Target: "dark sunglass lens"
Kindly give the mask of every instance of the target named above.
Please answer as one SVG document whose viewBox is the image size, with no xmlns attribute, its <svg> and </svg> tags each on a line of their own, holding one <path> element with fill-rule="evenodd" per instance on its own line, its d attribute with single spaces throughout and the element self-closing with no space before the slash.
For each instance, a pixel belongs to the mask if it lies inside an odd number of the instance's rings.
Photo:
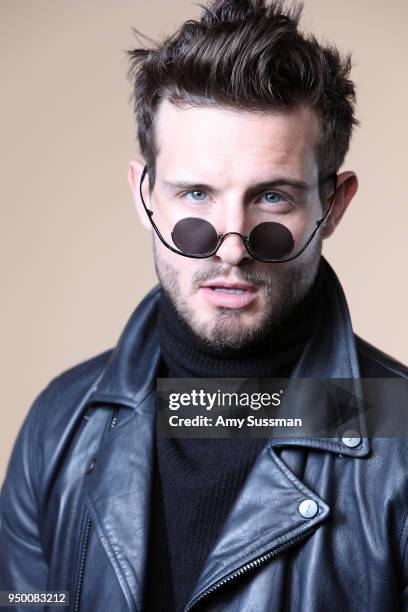
<svg viewBox="0 0 408 612">
<path fill-rule="evenodd" d="M 216 247 L 218 238 L 216 230 L 212 224 L 205 220 L 197 218 L 185 218 L 176 223 L 171 234 L 174 244 L 183 252 L 190 255 L 204 255 L 213 251 Z"/>
<path fill-rule="evenodd" d="M 255 256 L 265 260 L 274 260 L 281 259 L 289 254 L 293 250 L 294 244 L 294 239 L 292 234 L 288 228 L 280 223 L 272 222 L 264 222 L 254 227 L 249 236 L 249 247 Z"/>
</svg>

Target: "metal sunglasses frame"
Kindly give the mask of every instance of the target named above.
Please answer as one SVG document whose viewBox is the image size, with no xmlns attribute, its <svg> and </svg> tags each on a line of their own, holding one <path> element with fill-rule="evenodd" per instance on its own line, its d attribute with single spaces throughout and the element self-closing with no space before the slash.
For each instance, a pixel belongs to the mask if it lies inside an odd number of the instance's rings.
<svg viewBox="0 0 408 612">
<path fill-rule="evenodd" d="M 145 165 L 140 179 L 139 188 L 140 196 L 144 209 L 151 224 L 161 242 L 170 250 L 175 253 L 185 257 L 200 259 L 211 257 L 217 252 L 225 238 L 230 235 L 236 235 L 240 236 L 244 243 L 246 249 L 249 255 L 256 260 L 266 263 L 283 263 L 291 261 L 299 256 L 307 248 L 328 216 L 334 204 L 337 187 L 337 174 L 330 175 L 324 179 L 321 179 L 320 183 L 323 183 L 332 178 L 334 179 L 334 185 L 333 196 L 329 206 L 323 217 L 316 222 L 316 227 L 311 234 L 302 248 L 296 253 L 290 257 L 283 259 L 263 259 L 256 256 L 251 249 L 249 238 L 254 227 L 248 235 L 243 235 L 238 232 L 228 232 L 224 234 L 217 234 L 217 243 L 215 247 L 212 251 L 205 254 L 188 254 L 178 249 L 167 243 L 153 219 L 153 211 L 149 210 L 145 203 L 142 192 L 142 184 L 147 172 L 147 165 Z"/>
</svg>

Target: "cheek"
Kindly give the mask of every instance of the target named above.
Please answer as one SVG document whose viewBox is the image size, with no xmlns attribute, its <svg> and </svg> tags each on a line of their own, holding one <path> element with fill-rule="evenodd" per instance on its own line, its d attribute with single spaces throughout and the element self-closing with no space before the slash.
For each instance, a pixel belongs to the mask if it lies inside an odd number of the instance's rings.
<svg viewBox="0 0 408 612">
<path fill-rule="evenodd" d="M 177 258 L 184 261 L 178 261 L 177 265 L 179 276 L 180 287 L 183 292 L 187 294 L 195 292 L 196 287 L 194 283 L 195 276 L 200 269 L 200 264 L 199 260 L 190 259 L 181 257 Z"/>
<path fill-rule="evenodd" d="M 270 263 L 272 264 L 258 262 L 259 266 L 257 270 L 262 277 L 267 280 L 268 284 L 274 286 L 279 286 L 281 279 L 286 276 L 290 267 L 290 262 L 284 263 L 286 262 L 275 264 L 277 263 Z"/>
<path fill-rule="evenodd" d="M 173 269 L 177 277 L 180 288 L 184 294 L 188 290 L 194 274 L 199 268 L 198 261 L 190 258 L 184 257 L 170 251 L 164 247 L 161 253 L 161 257 L 164 262 Z"/>
<path fill-rule="evenodd" d="M 192 280 L 194 276 L 203 266 L 202 260 L 185 257 L 173 252 L 163 245 L 156 235 L 154 238 L 154 246 L 155 256 L 158 261 L 160 269 L 166 273 L 171 271 L 172 275 L 177 277 L 180 288 L 183 292 L 188 291 L 192 284 Z"/>
</svg>

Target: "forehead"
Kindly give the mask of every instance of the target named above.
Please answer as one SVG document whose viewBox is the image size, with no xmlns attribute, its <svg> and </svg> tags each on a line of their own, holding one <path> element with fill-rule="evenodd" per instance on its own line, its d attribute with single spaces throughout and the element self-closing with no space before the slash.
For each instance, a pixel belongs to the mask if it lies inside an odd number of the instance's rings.
<svg viewBox="0 0 408 612">
<path fill-rule="evenodd" d="M 200 175 L 200 179 L 216 175 L 242 177 L 245 172 L 285 172 L 302 179 L 311 173 L 317 174 L 317 146 L 319 142 L 319 122 L 316 113 L 309 107 L 305 105 L 286 111 L 246 111 L 208 106 L 181 108 L 165 100 L 159 106 L 155 124 L 155 136 L 158 149 L 157 170 L 167 173 L 179 173 L 181 168 L 185 171 Z"/>
</svg>

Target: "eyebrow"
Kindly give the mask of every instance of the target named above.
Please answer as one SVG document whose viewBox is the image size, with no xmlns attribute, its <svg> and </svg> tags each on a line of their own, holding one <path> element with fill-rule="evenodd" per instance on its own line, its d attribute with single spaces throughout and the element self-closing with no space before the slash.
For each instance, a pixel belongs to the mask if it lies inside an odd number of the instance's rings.
<svg viewBox="0 0 408 612">
<path fill-rule="evenodd" d="M 256 194 L 260 192 L 281 187 L 290 187 L 304 193 L 310 188 L 307 183 L 301 180 L 284 177 L 276 177 L 278 178 L 271 179 L 255 184 L 247 189 L 245 193 L 246 197 Z M 162 180 L 161 183 L 164 188 L 173 191 L 180 190 L 184 191 L 195 190 L 210 191 L 217 193 L 218 190 L 210 185 L 198 182 L 182 181 L 172 181 Z"/>
</svg>

